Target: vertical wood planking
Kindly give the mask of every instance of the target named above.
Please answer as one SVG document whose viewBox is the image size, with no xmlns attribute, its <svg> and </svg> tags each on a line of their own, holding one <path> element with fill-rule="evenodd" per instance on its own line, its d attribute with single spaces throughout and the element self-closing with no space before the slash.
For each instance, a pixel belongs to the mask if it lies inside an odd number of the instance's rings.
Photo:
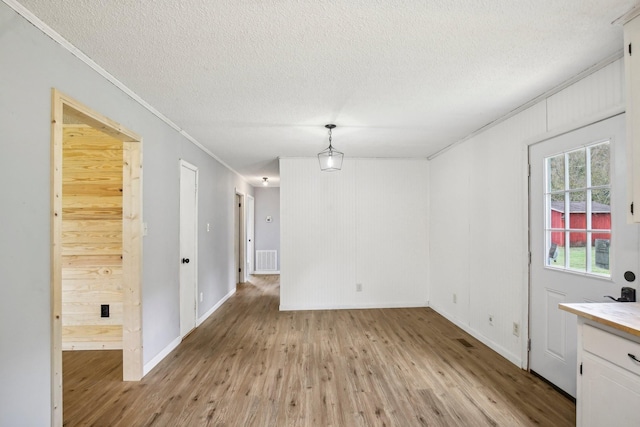
<svg viewBox="0 0 640 427">
<path fill-rule="evenodd" d="M 624 66 L 623 59 L 619 59 L 552 96 L 547 99 L 548 131 L 567 128 L 573 123 L 578 123 L 589 117 L 595 117 L 601 112 L 624 107 L 625 103 L 624 86 Z"/>
<path fill-rule="evenodd" d="M 430 164 L 430 182 L 433 182 L 430 204 L 430 228 L 431 248 L 430 305 L 517 365 L 527 366 L 526 350 L 528 311 L 528 234 L 527 213 L 527 172 L 526 153 L 527 145 L 561 132 L 618 114 L 624 107 L 622 61 L 618 60 L 494 127 L 479 134 L 432 160 Z M 515 320 L 520 322 L 520 337 L 513 336 L 512 327 Z M 447 256 L 448 253 L 464 254 L 464 240 L 468 241 L 468 256 Z M 459 229 L 453 236 L 442 229 L 448 225 Z M 457 303 L 453 304 L 452 289 L 459 293 Z M 494 316 L 494 326 L 489 325 L 488 314 Z M 469 199 L 468 210 L 459 198 Z M 433 248 L 438 248 L 445 253 L 436 253 Z M 444 206 L 449 206 L 449 217 Z M 464 183 L 466 173 L 468 184 Z"/>
<path fill-rule="evenodd" d="M 491 341 L 501 354 L 506 355 L 516 364 L 522 364 L 521 337 L 513 336 L 513 322 L 523 326 L 526 322 L 527 307 L 523 303 L 526 290 L 528 241 L 522 230 L 527 230 L 527 222 L 522 209 L 527 203 L 527 194 L 522 191 L 527 185 L 527 149 L 522 142 L 545 132 L 545 104 L 538 104 L 475 137 L 470 147 L 471 152 L 470 207 L 468 220 L 470 232 L 470 255 L 469 260 L 470 282 L 468 286 L 471 311 L 469 318 L 469 326 Z M 489 321 L 489 315 L 493 316 L 493 325 Z M 503 304 L 508 300 L 512 304 Z"/>
<path fill-rule="evenodd" d="M 428 165 L 426 160 L 386 159 L 346 159 L 341 172 L 320 172 L 316 159 L 281 159 L 281 309 L 315 309 L 426 306 L 427 302 L 428 240 L 427 229 Z M 356 291 L 356 284 L 362 284 L 362 291 Z"/>
<path fill-rule="evenodd" d="M 356 294 L 357 301 L 362 304 L 371 305 L 404 305 L 408 303 L 427 305 L 428 297 L 428 289 L 427 285 L 429 257 L 428 236 L 428 162 L 420 159 L 358 159 L 355 189 L 356 213 L 357 276 L 355 282 L 363 285 L 363 291 Z M 354 283 L 348 289 L 353 292 Z"/>
<path fill-rule="evenodd" d="M 428 218 L 431 225 L 429 231 L 429 255 L 431 267 L 429 273 L 429 289 L 430 306 L 465 325 L 469 325 L 469 299 L 470 263 L 464 261 L 470 259 L 471 253 L 469 215 L 471 204 L 470 186 L 472 158 L 470 144 L 461 144 L 452 148 L 450 154 L 440 156 L 429 163 L 429 182 L 438 183 L 430 187 L 429 213 Z M 457 299 L 454 303 L 454 293 Z"/>
<path fill-rule="evenodd" d="M 355 162 L 345 160 L 343 171 L 334 173 L 321 173 L 315 159 L 286 159 L 283 173 L 285 178 L 281 178 L 281 272 L 282 288 L 281 308 L 286 309 L 304 308 L 308 309 L 332 306 L 338 302 L 348 304 L 352 298 L 346 298 L 346 290 L 349 284 L 355 282 L 355 209 L 353 181 Z"/>
</svg>

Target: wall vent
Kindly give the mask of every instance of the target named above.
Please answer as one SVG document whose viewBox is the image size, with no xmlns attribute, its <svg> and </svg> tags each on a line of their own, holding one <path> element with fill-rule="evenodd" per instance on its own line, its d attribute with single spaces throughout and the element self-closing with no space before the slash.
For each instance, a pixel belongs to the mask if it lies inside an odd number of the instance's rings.
<svg viewBox="0 0 640 427">
<path fill-rule="evenodd" d="M 256 271 L 277 271 L 277 250 L 256 250 Z"/>
</svg>

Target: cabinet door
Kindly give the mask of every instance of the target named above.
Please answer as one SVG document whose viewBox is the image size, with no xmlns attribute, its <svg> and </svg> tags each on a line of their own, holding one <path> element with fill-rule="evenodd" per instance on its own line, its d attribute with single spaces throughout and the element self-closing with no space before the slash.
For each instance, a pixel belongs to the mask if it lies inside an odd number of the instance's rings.
<svg viewBox="0 0 640 427">
<path fill-rule="evenodd" d="M 581 397 L 583 401 L 581 407 L 583 412 L 581 418 L 582 426 L 597 427 L 634 426 L 640 426 L 640 377 L 587 352 L 583 352 L 583 371 L 581 384 L 582 388 Z"/>
</svg>

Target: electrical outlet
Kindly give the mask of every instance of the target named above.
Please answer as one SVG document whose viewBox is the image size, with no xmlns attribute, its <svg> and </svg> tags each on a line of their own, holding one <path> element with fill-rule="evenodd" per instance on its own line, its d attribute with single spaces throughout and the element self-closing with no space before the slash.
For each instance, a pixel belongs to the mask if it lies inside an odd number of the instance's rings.
<svg viewBox="0 0 640 427">
<path fill-rule="evenodd" d="M 203 292 L 200 293 L 199 301 L 202 302 L 203 302 Z"/>
<path fill-rule="evenodd" d="M 106 318 L 110 317 L 109 310 L 109 305 L 107 304 L 102 304 L 101 307 L 101 316 L 102 318 Z"/>
<path fill-rule="evenodd" d="M 209 232 L 210 232 L 210 223 L 207 223 L 206 226 L 206 231 Z"/>
<path fill-rule="evenodd" d="M 361 283 L 357 283 L 356 286 L 356 292 L 362 292 L 362 285 Z"/>
<path fill-rule="evenodd" d="M 513 335 L 516 335 L 514 336 L 519 337 L 520 335 L 520 328 L 519 323 L 515 322 L 513 322 Z"/>
<path fill-rule="evenodd" d="M 494 319 L 492 314 L 489 314 L 488 319 L 490 325 L 493 326 L 493 323 Z"/>
<path fill-rule="evenodd" d="M 454 304 L 457 303 L 457 296 L 454 292 L 453 297 L 453 302 Z"/>
</svg>

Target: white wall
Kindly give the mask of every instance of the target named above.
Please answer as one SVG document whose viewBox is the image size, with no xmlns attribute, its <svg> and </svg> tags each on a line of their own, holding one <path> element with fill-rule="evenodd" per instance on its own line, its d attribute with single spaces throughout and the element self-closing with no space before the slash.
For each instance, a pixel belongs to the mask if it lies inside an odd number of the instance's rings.
<svg viewBox="0 0 640 427">
<path fill-rule="evenodd" d="M 522 112 L 460 144 L 430 161 L 430 202 L 429 219 L 431 258 L 430 281 L 430 306 L 519 366 L 526 366 L 526 353 L 528 298 L 527 146 L 561 132 L 568 131 L 619 112 L 624 109 L 622 60 L 618 60 Z M 512 334 L 512 322 L 520 323 L 522 331 L 519 338 Z M 489 325 L 488 314 L 494 316 L 494 326 Z M 452 302 L 454 292 L 457 296 L 457 303 Z"/>
<path fill-rule="evenodd" d="M 428 164 L 426 160 L 376 159 L 345 159 L 342 171 L 330 173 L 320 171 L 316 159 L 284 159 L 280 161 L 281 185 L 281 310 L 311 309 L 427 306 L 428 236 L 427 230 L 428 194 Z M 356 292 L 356 283 L 362 283 L 363 292 Z"/>
<path fill-rule="evenodd" d="M 51 88 L 54 87 L 143 136 L 143 215 L 149 231 L 143 242 L 143 360 L 147 365 L 179 338 L 179 220 L 179 159 L 183 158 L 200 168 L 199 205 L 199 288 L 204 294 L 204 301 L 198 305 L 200 314 L 207 312 L 235 288 L 233 248 L 233 207 L 235 186 L 250 195 L 254 190 L 236 175 L 198 148 L 179 133 L 24 19 L 4 3 L 0 3 L 0 173 L 2 206 L 0 215 L 0 426 L 44 426 L 50 424 L 51 406 L 50 195 L 50 140 Z M 206 233 L 206 222 L 212 223 L 212 232 Z"/>
<path fill-rule="evenodd" d="M 280 270 L 280 187 L 259 187 L 254 189 L 255 199 L 255 250 L 276 250 L 278 254 L 276 269 Z M 272 222 L 266 222 L 267 215 L 272 218 Z"/>
</svg>

